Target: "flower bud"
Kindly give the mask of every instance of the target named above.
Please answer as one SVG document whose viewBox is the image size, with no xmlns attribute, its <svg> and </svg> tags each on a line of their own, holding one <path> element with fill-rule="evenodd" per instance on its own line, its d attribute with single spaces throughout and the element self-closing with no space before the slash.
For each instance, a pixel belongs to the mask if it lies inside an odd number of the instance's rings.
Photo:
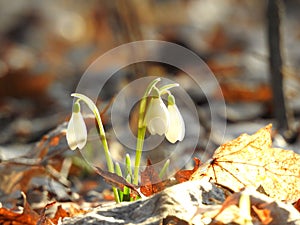
<svg viewBox="0 0 300 225">
<path fill-rule="evenodd" d="M 71 150 L 75 150 L 77 147 L 81 149 L 86 145 L 87 139 L 87 129 L 82 115 L 80 111 L 80 104 L 77 102 L 75 102 L 73 107 L 73 111 L 67 128 L 66 137 L 68 144 Z"/>
<path fill-rule="evenodd" d="M 169 142 L 174 143 L 177 141 L 182 141 L 184 137 L 185 133 L 185 126 L 184 121 L 181 114 L 176 106 L 174 97 L 171 94 L 169 97 L 168 104 L 168 111 L 170 120 L 170 124 L 166 133 L 165 132 L 166 137 Z"/>
</svg>

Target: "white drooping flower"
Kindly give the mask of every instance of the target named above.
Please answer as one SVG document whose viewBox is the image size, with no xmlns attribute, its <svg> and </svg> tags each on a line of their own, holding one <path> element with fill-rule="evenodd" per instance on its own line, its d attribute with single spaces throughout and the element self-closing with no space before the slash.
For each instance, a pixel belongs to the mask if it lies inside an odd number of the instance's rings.
<svg viewBox="0 0 300 225">
<path fill-rule="evenodd" d="M 168 111 L 170 120 L 170 124 L 166 133 L 165 132 L 166 137 L 169 142 L 174 143 L 177 141 L 182 141 L 184 137 L 185 133 L 185 126 L 184 121 L 181 114 L 178 109 L 175 103 L 175 99 L 174 96 L 170 95 L 168 97 Z"/>
<path fill-rule="evenodd" d="M 152 97 L 146 112 L 145 119 L 145 123 L 151 135 L 156 135 L 154 134 L 162 135 L 166 133 L 168 129 L 170 122 L 169 114 L 167 108 L 164 103 L 160 96 L 156 97 Z"/>
<path fill-rule="evenodd" d="M 80 106 L 79 102 L 75 102 L 73 106 L 73 111 L 70 120 L 68 124 L 66 135 L 67 142 L 71 150 L 75 150 L 77 147 L 81 149 L 86 145 L 87 139 L 87 129 L 82 115 L 80 111 Z"/>
</svg>

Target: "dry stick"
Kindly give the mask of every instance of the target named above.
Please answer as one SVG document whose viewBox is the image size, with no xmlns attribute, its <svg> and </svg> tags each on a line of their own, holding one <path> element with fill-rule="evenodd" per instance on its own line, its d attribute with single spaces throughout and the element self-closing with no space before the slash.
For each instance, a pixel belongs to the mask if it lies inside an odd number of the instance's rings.
<svg viewBox="0 0 300 225">
<path fill-rule="evenodd" d="M 277 123 L 277 127 L 280 133 L 285 134 L 290 128 L 289 120 L 288 116 L 287 109 L 285 102 L 285 98 L 283 90 L 283 78 L 282 67 L 281 44 L 280 24 L 281 20 L 281 11 L 283 2 L 280 0 L 269 0 L 267 8 L 267 31 L 268 35 L 269 55 L 269 63 L 271 75 L 271 83 L 273 95 L 273 99 L 274 115 L 276 119 Z"/>
</svg>

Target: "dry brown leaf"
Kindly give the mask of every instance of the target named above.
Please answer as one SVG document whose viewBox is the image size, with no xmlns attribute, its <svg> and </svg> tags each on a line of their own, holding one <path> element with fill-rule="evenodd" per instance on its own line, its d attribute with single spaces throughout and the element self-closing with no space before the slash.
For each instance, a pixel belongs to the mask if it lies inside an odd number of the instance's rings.
<svg viewBox="0 0 300 225">
<path fill-rule="evenodd" d="M 26 198 L 25 194 L 22 193 L 24 200 L 23 212 L 22 213 L 18 213 L 8 209 L 2 208 L 0 208 L 0 224 L 5 224 L 24 225 L 36 225 L 39 220 L 40 220 L 40 216 L 34 211 L 32 210 L 27 201 Z M 43 221 L 42 225 L 46 225 L 50 224 L 50 221 L 46 218 L 45 217 L 45 221 Z"/>
<path fill-rule="evenodd" d="M 128 182 L 122 177 L 117 175 L 117 174 L 109 172 L 101 169 L 102 168 L 96 167 L 95 172 L 104 178 L 105 181 L 109 184 L 120 189 L 121 190 L 123 190 L 125 186 L 129 188 L 133 193 L 134 194 L 140 196 L 140 194 L 136 187 L 132 184 Z"/>
<path fill-rule="evenodd" d="M 48 224 L 52 225 L 53 224 L 52 222 L 54 221 L 50 221 L 47 217 L 46 214 L 46 210 L 56 204 L 55 200 L 54 202 L 49 203 L 44 207 L 42 211 L 39 219 L 36 224 L 37 225 L 48 225 Z M 55 224 L 57 224 L 56 222 Z"/>
<path fill-rule="evenodd" d="M 191 224 L 186 221 L 176 217 L 176 216 L 169 215 L 168 217 L 167 215 L 167 217 L 163 219 L 162 224 L 163 225 L 189 225 Z"/>
<path fill-rule="evenodd" d="M 34 99 L 43 98 L 47 98 L 47 90 L 49 86 L 53 81 L 54 77 L 49 74 L 41 74 L 37 75 L 30 74 L 30 71 L 26 70 L 22 70 L 18 71 L 12 71 L 5 76 L 0 77 L 0 97 L 7 96 L 13 96 L 19 98 L 30 97 Z M 9 83 L 11 85 L 6 85 Z"/>
<path fill-rule="evenodd" d="M 212 159 L 200 166 L 196 172 L 192 175 L 191 180 L 200 179 L 205 176 L 210 177 L 212 181 L 227 187 L 234 191 L 238 191 L 245 187 L 254 187 L 255 189 L 261 186 L 271 198 L 293 202 L 300 198 L 300 155 L 290 150 L 285 150 L 277 148 L 271 148 L 272 143 L 271 136 L 271 131 L 272 125 L 270 124 L 252 135 L 244 134 L 234 140 L 220 146 L 215 152 Z"/>
<path fill-rule="evenodd" d="M 269 102 L 272 98 L 272 93 L 270 88 L 268 85 L 262 84 L 259 85 L 254 88 L 238 82 L 234 83 L 230 82 L 232 83 L 222 83 L 220 84 L 222 91 L 223 96 L 226 101 L 229 102 Z"/>
<path fill-rule="evenodd" d="M 191 170 L 182 170 L 178 171 L 175 175 L 175 179 L 180 183 L 188 181 L 193 173 L 198 169 L 201 163 L 201 162 L 198 158 L 194 158 L 195 165 L 193 169 Z"/>
<path fill-rule="evenodd" d="M 63 209 L 61 205 L 59 205 L 55 214 L 54 218 L 51 219 L 51 220 L 54 224 L 58 224 L 59 219 L 62 218 L 66 217 L 70 217 L 70 213 L 68 212 L 64 209 Z"/>
<path fill-rule="evenodd" d="M 300 213 L 300 198 L 295 202 L 294 206 Z"/>
<path fill-rule="evenodd" d="M 24 225 L 35 225 L 37 220 L 33 219 L 32 219 L 31 215 L 30 215 L 23 213 L 17 213 L 5 208 L 0 208 L 0 224 L 7 224 Z"/>
<path fill-rule="evenodd" d="M 260 209 L 255 206 L 252 206 L 252 208 L 255 213 L 259 219 L 262 223 L 263 225 L 270 224 L 272 222 L 273 218 L 271 216 L 271 211 L 267 209 Z"/>
<path fill-rule="evenodd" d="M 55 215 L 52 219 L 49 219 L 46 214 L 46 210 L 55 205 L 56 203 L 55 201 L 48 204 L 43 208 L 40 214 L 39 214 L 32 209 L 26 199 L 26 195 L 22 192 L 22 195 L 24 199 L 23 208 L 23 212 L 21 213 L 15 212 L 12 210 L 4 208 L 0 208 L 0 224 L 9 225 L 9 224 L 18 225 L 49 225 L 58 224 L 60 218 L 75 216 L 79 214 L 86 213 L 87 211 L 79 209 L 73 208 L 75 207 L 71 204 L 68 211 L 64 210 L 60 204 L 57 208 Z"/>
<path fill-rule="evenodd" d="M 213 59 L 211 59 L 207 61 L 207 63 L 209 67 L 216 76 L 218 79 L 218 77 L 223 78 L 228 78 L 237 76 L 241 74 L 241 68 L 234 63 L 230 64 L 226 63 L 221 63 Z"/>
<path fill-rule="evenodd" d="M 146 196 L 150 196 L 161 191 L 165 188 L 165 184 L 160 179 L 158 174 L 151 165 L 153 165 L 152 164 L 149 158 L 147 161 L 147 166 L 143 172 L 141 172 L 141 185 L 140 189 L 141 193 L 145 195 Z"/>
<path fill-rule="evenodd" d="M 241 192 L 237 192 L 226 198 L 221 207 L 202 213 L 203 217 L 208 217 L 213 219 L 210 225 L 229 224 L 245 224 L 245 208 L 241 207 L 241 198 L 243 194 L 248 195 L 250 199 L 249 206 L 251 210 L 251 219 L 253 224 L 275 225 L 282 224 L 297 224 L 300 218 L 300 214 L 289 204 L 286 204 L 280 201 L 275 200 L 264 195 L 251 188 L 249 188 Z"/>
</svg>

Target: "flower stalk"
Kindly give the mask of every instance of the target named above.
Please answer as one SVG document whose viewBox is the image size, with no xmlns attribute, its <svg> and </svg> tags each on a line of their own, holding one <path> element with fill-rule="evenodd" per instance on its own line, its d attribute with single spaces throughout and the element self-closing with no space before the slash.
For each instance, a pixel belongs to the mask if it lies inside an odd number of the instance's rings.
<svg viewBox="0 0 300 225">
<path fill-rule="evenodd" d="M 151 82 L 148 86 L 143 97 L 142 98 L 140 105 L 139 112 L 138 127 L 137 142 L 136 149 L 135 164 L 134 171 L 133 184 L 138 186 L 139 170 L 141 160 L 142 152 L 144 141 L 146 130 L 146 126 L 144 122 L 144 118 L 146 109 L 147 98 L 150 94 L 153 87 L 162 79 L 159 78 L 157 78 Z"/>
<path fill-rule="evenodd" d="M 95 116 L 99 129 L 100 137 L 103 147 L 107 164 L 108 170 L 109 172 L 114 173 L 114 164 L 112 160 L 110 152 L 108 146 L 106 137 L 105 132 L 98 108 L 96 106 L 93 101 L 84 95 L 78 93 L 74 93 L 70 95 L 73 97 L 75 97 L 85 102 Z M 120 201 L 117 189 L 114 187 L 113 186 L 113 190 L 116 202 L 120 202 Z"/>
<path fill-rule="evenodd" d="M 147 127 L 152 136 L 156 134 L 161 135 L 165 134 L 167 139 L 172 143 L 174 143 L 178 140 L 182 142 L 185 132 L 184 122 L 180 113 L 175 103 L 175 99 L 173 95 L 171 95 L 169 89 L 180 86 L 176 83 L 171 84 L 167 84 L 159 89 L 155 86 L 160 80 L 158 77 L 149 84 L 143 97 L 140 104 L 138 123 L 138 129 L 137 140 L 136 153 L 133 184 L 138 185 L 139 170 L 142 152 L 146 130 Z M 168 93 L 169 97 L 168 104 L 168 109 L 165 105 L 160 96 Z M 151 91 L 155 94 L 151 97 L 150 102 L 148 106 L 146 112 L 146 107 L 147 99 L 150 95 Z"/>
</svg>

